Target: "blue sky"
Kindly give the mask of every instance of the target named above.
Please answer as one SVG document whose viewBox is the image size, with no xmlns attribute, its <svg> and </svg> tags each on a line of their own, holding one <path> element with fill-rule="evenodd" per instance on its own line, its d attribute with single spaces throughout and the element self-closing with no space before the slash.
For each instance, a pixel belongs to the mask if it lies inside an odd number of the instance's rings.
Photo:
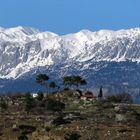
<svg viewBox="0 0 140 140">
<path fill-rule="evenodd" d="M 94 31 L 102 29 L 114 29 L 112 30 L 131 28 L 136 27 L 140 27 L 140 0 L 0 0 L 0 26 L 5 27 L 14 27 L 19 25 L 24 26 L 29 26 L 37 28 L 43 31 L 51 31 L 60 34 L 64 34 L 78 31 L 82 29 L 88 29 Z"/>
</svg>

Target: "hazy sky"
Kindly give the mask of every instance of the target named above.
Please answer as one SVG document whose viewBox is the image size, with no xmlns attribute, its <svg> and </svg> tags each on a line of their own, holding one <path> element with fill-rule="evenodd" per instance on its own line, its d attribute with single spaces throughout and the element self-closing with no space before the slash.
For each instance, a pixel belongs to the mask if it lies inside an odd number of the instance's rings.
<svg viewBox="0 0 140 140">
<path fill-rule="evenodd" d="M 48 30 L 46 31 L 51 31 L 60 34 L 64 34 L 72 32 L 76 32 L 82 29 L 89 29 L 93 31 L 101 29 L 113 29 L 115 30 L 125 28 L 140 27 L 140 0 L 0 0 L 0 26 L 5 27 L 12 27 L 20 25 L 23 26 L 29 26 L 37 28 L 43 31 Z"/>
</svg>

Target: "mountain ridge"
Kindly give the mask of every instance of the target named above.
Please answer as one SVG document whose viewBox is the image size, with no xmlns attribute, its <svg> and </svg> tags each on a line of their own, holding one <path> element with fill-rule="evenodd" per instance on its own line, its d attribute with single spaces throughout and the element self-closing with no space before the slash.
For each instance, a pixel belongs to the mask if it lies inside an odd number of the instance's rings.
<svg viewBox="0 0 140 140">
<path fill-rule="evenodd" d="M 140 53 L 137 52 L 140 48 L 140 28 L 136 28 L 127 30 L 112 31 L 108 30 L 101 30 L 97 32 L 92 32 L 88 30 L 82 30 L 79 32 L 71 34 L 60 36 L 54 33 L 50 32 L 41 32 L 36 29 L 18 26 L 17 28 L 4 29 L 4 31 L 0 32 L 0 44 L 1 48 L 0 52 L 1 56 L 0 63 L 0 70 L 5 72 L 0 73 L 0 78 L 14 78 L 19 77 L 17 73 L 21 72 L 23 70 L 20 68 L 24 68 L 23 72 L 24 74 L 26 70 L 29 71 L 34 67 L 52 65 L 57 62 L 58 63 L 62 62 L 64 58 L 64 60 L 69 61 L 69 60 L 82 62 L 90 60 L 99 61 L 116 61 L 116 62 L 129 60 L 133 61 L 140 62 Z M 14 63 L 12 68 L 7 67 L 3 60 L 8 59 L 6 58 L 11 57 L 8 64 L 12 66 L 10 63 Z"/>
<path fill-rule="evenodd" d="M 30 90 L 30 87 L 32 87 L 32 91 L 36 91 L 38 89 L 35 83 L 35 77 L 37 73 L 41 73 L 43 72 L 53 76 L 54 79 L 59 81 L 63 76 L 70 75 L 80 75 L 86 78 L 89 83 L 88 88 L 94 87 L 101 85 L 108 87 L 111 85 L 116 85 L 119 83 L 120 86 L 127 82 L 127 87 L 131 87 L 137 91 L 136 93 L 136 97 L 140 95 L 140 87 L 139 89 L 140 81 L 140 28 L 134 28 L 132 29 L 115 31 L 111 30 L 102 30 L 94 32 L 87 30 L 82 30 L 78 32 L 60 36 L 60 35 L 50 32 L 42 32 L 36 29 L 31 28 L 27 27 L 22 27 L 20 26 L 16 28 L 8 29 L 0 28 L 0 87 L 1 91 L 20 91 L 25 91 Z M 32 79 L 30 84 L 26 84 L 29 79 Z M 135 93 L 135 90 L 130 91 Z M 16 87 L 19 82 L 20 84 Z M 115 90 L 114 92 L 119 91 Z M 13 88 L 15 86 L 15 90 Z"/>
</svg>

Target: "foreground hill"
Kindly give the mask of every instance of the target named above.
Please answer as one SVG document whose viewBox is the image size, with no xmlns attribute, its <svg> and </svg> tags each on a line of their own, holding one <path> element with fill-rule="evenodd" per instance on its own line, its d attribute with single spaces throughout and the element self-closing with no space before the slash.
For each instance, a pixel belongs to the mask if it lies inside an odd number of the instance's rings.
<svg viewBox="0 0 140 140">
<path fill-rule="evenodd" d="M 89 100 L 83 100 L 82 98 L 78 98 L 80 94 L 76 91 L 71 90 L 67 90 L 56 94 L 50 94 L 46 97 L 40 98 L 33 98 L 28 95 L 24 96 L 11 96 L 2 98 L 8 103 L 8 106 L 6 107 L 1 104 L 0 109 L 0 140 L 61 140 L 114 140 L 140 140 L 140 106 L 122 103 L 114 103 L 107 100 L 101 100 L 97 99 Z"/>
</svg>

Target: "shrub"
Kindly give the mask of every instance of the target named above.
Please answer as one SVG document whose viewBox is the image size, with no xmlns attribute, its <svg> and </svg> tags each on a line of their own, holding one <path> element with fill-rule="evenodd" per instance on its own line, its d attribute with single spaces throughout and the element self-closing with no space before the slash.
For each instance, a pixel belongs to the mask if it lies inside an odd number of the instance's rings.
<svg viewBox="0 0 140 140">
<path fill-rule="evenodd" d="M 44 98 L 44 94 L 42 92 L 38 92 L 37 100 L 40 101 L 42 101 Z"/>
<path fill-rule="evenodd" d="M 18 137 L 18 140 L 28 140 L 28 137 L 26 135 L 22 135 Z"/>
<path fill-rule="evenodd" d="M 75 90 L 82 96 L 82 91 L 79 89 Z"/>
<path fill-rule="evenodd" d="M 64 124 L 65 124 L 69 123 L 64 119 L 62 118 L 64 117 L 61 116 L 57 117 L 57 118 L 53 120 L 52 124 L 56 125 L 57 126 Z"/>
<path fill-rule="evenodd" d="M 48 133 L 51 129 L 50 127 L 46 126 L 45 129 Z"/>
<path fill-rule="evenodd" d="M 79 140 L 80 136 L 81 137 L 78 133 L 74 132 L 70 134 L 68 134 L 65 136 L 65 140 Z"/>
<path fill-rule="evenodd" d="M 32 97 L 30 93 L 27 93 L 25 96 L 25 109 L 28 113 L 34 106 L 35 108 L 35 101 L 33 97 Z"/>
<path fill-rule="evenodd" d="M 60 112 L 64 109 L 65 109 L 65 104 L 61 102 L 54 99 L 48 98 L 47 103 L 47 110 L 51 111 Z"/>
<path fill-rule="evenodd" d="M 86 94 L 84 95 L 88 95 L 92 96 L 94 94 L 90 91 L 88 91 L 84 93 Z"/>
<path fill-rule="evenodd" d="M 111 102 L 120 103 L 133 103 L 133 100 L 130 94 L 126 93 L 121 93 L 123 94 L 118 94 L 110 96 L 108 96 L 107 100 Z"/>
<path fill-rule="evenodd" d="M 3 110 L 7 110 L 8 109 L 8 105 L 4 99 L 2 97 L 0 100 L 0 108 Z"/>
<path fill-rule="evenodd" d="M 22 130 L 22 134 L 25 135 L 33 132 L 36 131 L 36 127 L 35 126 L 25 125 L 19 125 L 19 129 Z"/>
<path fill-rule="evenodd" d="M 67 91 L 71 89 L 67 87 L 63 89 L 65 90 L 63 91 Z"/>
</svg>

